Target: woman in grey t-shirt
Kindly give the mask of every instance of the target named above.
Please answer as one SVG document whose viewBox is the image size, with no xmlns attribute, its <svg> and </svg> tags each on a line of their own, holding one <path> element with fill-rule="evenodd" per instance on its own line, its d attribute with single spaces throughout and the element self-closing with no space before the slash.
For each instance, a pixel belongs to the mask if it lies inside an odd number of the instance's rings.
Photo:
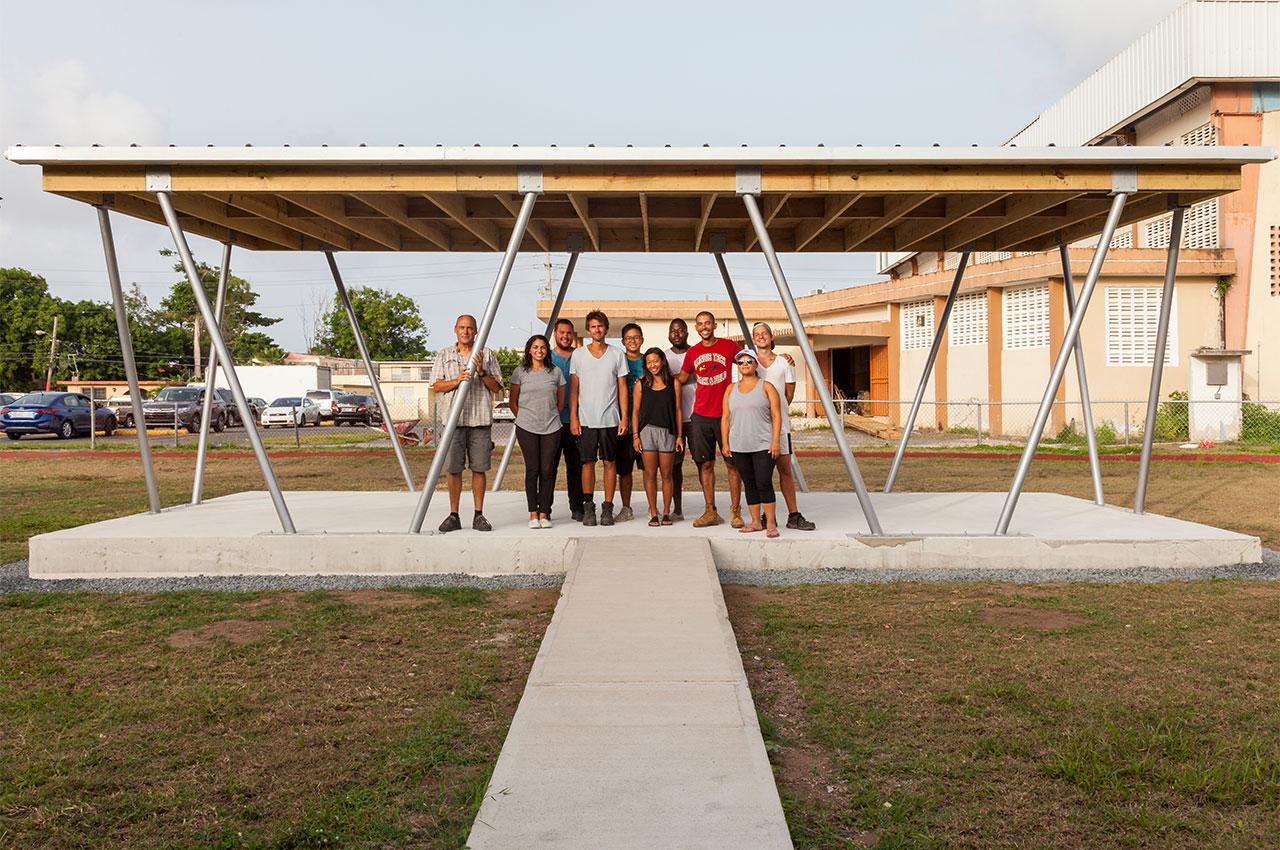
<svg viewBox="0 0 1280 850">
<path fill-rule="evenodd" d="M 525 487 L 530 528 L 551 528 L 549 516 L 553 499 L 561 432 L 560 411 L 563 405 L 566 381 L 562 372 L 550 359 L 550 344 L 545 336 L 538 334 L 530 337 L 525 346 L 523 360 L 513 373 L 510 382 L 510 406 L 515 415 L 516 436 L 525 464 Z"/>
</svg>

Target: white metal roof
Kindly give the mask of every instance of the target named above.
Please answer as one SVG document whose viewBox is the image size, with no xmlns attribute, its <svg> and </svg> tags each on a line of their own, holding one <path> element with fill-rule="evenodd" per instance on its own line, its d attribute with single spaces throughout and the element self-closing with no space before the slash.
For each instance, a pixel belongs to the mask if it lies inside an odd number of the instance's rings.
<svg viewBox="0 0 1280 850">
<path fill-rule="evenodd" d="M 1199 82 L 1214 80 L 1280 80 L 1280 0 L 1189 0 L 1092 74 L 1008 140 L 1011 145 L 1085 145 L 1130 123 L 1135 118 Z"/>
<path fill-rule="evenodd" d="M 439 164 L 527 164 L 628 163 L 697 164 L 701 163 L 792 164 L 917 165 L 923 164 L 1020 165 L 1084 164 L 1101 166 L 1203 164 L 1220 163 L 1224 165 L 1268 161 L 1276 156 L 1270 148 L 1218 147 L 997 147 L 646 147 L 348 146 L 274 147 L 162 146 L 14 146 L 5 150 L 6 159 L 23 164 L 104 164 L 209 165 L 265 164 L 280 165 Z"/>
</svg>

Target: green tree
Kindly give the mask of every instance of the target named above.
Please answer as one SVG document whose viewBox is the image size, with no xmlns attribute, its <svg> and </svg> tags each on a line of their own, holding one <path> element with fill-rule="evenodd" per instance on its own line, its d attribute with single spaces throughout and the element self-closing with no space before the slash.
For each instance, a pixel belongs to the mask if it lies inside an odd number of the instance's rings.
<svg viewBox="0 0 1280 850">
<path fill-rule="evenodd" d="M 21 268 L 2 268 L 0 272 L 0 387 L 6 390 L 25 391 L 43 385 L 43 371 L 47 362 L 48 342 L 35 334 L 37 330 L 50 330 L 53 317 L 59 313 L 59 300 L 49 294 L 47 284 L 43 277 Z"/>
<path fill-rule="evenodd" d="M 504 384 L 508 384 L 512 374 L 519 365 L 523 359 L 523 350 L 509 347 L 501 347 L 494 350 L 494 355 L 500 365 Z"/>
<path fill-rule="evenodd" d="M 232 274 L 228 279 L 224 312 L 221 325 L 224 338 L 236 360 L 257 357 L 261 359 L 278 360 L 284 356 L 283 350 L 267 335 L 256 330 L 277 324 L 282 319 L 268 316 L 253 309 L 259 297 L 247 280 Z M 187 350 L 192 351 L 195 322 L 200 314 L 193 292 L 185 276 L 174 284 L 154 314 L 160 326 L 181 328 L 187 342 Z M 220 268 L 201 262 L 196 265 L 202 286 L 211 305 L 215 305 Z M 208 347 L 207 329 L 201 324 L 202 364 L 207 357 Z M 174 271 L 182 272 L 184 268 L 178 263 Z M 161 251 L 162 255 L 170 255 L 172 251 Z"/>
<path fill-rule="evenodd" d="M 353 287 L 348 292 L 358 322 L 374 360 L 415 360 L 425 358 L 428 353 L 427 342 L 429 332 L 413 299 L 405 295 L 371 287 Z M 334 305 L 325 312 L 321 319 L 312 353 L 339 357 L 356 358 L 360 356 L 346 313 L 340 306 Z"/>
</svg>

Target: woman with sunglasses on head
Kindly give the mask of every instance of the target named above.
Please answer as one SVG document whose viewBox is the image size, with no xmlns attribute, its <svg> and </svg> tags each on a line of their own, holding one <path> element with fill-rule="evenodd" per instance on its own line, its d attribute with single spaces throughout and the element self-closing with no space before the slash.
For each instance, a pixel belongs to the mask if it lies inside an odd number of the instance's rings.
<svg viewBox="0 0 1280 850">
<path fill-rule="evenodd" d="M 757 374 L 758 362 L 755 352 L 744 348 L 733 357 L 740 377 L 725 392 L 721 426 L 725 457 L 735 465 L 742 480 L 751 521 L 739 530 L 743 533 L 766 531 L 768 538 L 777 538 L 779 534 L 776 521 L 775 495 L 772 478 L 775 462 L 780 450 L 781 428 L 780 397 L 773 385 Z M 765 524 L 761 525 L 762 508 Z"/>
<path fill-rule="evenodd" d="M 561 433 L 560 411 L 563 406 L 566 382 L 563 373 L 550 359 L 550 345 L 545 335 L 537 334 L 528 338 L 521 363 L 514 371 L 510 380 L 510 406 L 515 416 L 515 431 L 525 465 L 525 486 L 530 529 L 551 527 L 549 516 L 553 500 Z"/>
<path fill-rule="evenodd" d="M 671 525 L 670 512 L 673 494 L 673 461 L 676 454 L 682 451 L 683 438 L 681 413 L 666 355 L 661 349 L 655 347 L 646 351 L 643 358 L 644 372 L 635 385 L 633 395 L 634 451 L 642 457 L 644 470 L 644 484 L 650 515 L 648 526 Z M 659 471 L 662 479 L 662 512 L 658 511 L 657 486 Z"/>
</svg>

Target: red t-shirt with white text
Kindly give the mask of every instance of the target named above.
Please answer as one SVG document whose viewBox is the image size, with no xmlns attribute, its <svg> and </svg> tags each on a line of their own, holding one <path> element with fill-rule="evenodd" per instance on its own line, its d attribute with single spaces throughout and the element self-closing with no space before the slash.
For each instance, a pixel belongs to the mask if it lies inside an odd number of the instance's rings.
<svg viewBox="0 0 1280 850">
<path fill-rule="evenodd" d="M 713 345 L 707 346 L 700 341 L 691 346 L 685 356 L 682 371 L 691 373 L 696 381 L 696 391 L 693 411 L 695 415 L 717 418 L 721 418 L 725 390 L 729 384 L 734 356 L 741 350 L 740 346 L 724 338 L 718 338 Z"/>
</svg>

